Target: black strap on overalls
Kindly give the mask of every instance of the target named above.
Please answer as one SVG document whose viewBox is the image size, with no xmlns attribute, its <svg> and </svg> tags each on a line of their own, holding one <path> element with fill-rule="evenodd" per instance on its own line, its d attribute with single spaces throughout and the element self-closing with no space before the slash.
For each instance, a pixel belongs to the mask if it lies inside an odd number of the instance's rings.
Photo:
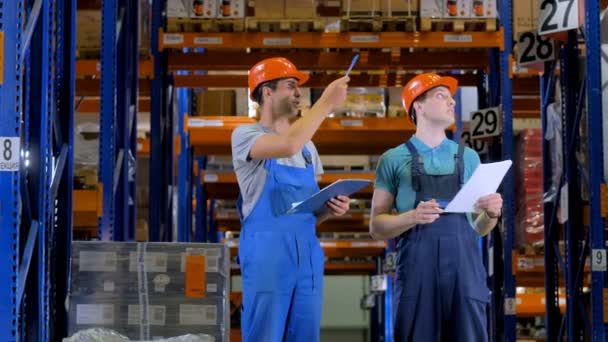
<svg viewBox="0 0 608 342">
<path fill-rule="evenodd" d="M 410 139 L 405 144 L 411 155 L 411 169 L 412 185 L 413 189 L 416 194 L 420 193 L 422 189 L 421 178 L 425 176 L 429 176 L 424 169 L 424 163 L 422 158 Z M 460 142 L 457 152 L 454 156 L 454 173 L 457 173 L 458 181 L 458 190 L 464 185 L 464 145 Z M 418 203 L 418 199 L 415 204 L 416 206 Z M 444 175 L 448 177 L 452 175 Z M 448 199 L 452 198 L 445 198 Z"/>
</svg>

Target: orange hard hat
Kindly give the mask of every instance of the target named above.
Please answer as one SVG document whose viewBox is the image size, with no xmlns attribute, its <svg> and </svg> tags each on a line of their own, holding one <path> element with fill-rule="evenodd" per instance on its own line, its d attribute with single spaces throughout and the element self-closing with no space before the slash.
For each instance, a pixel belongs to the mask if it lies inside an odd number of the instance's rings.
<svg viewBox="0 0 608 342">
<path fill-rule="evenodd" d="M 413 120 L 411 116 L 411 106 L 418 97 L 427 91 L 438 86 L 443 86 L 447 87 L 452 95 L 454 95 L 458 86 L 458 82 L 455 78 L 449 77 L 443 77 L 434 73 L 424 73 L 413 78 L 404 86 L 402 93 L 402 104 L 408 116 Z"/>
<path fill-rule="evenodd" d="M 256 64 L 250 69 L 248 77 L 248 84 L 250 92 L 250 99 L 255 100 L 253 96 L 257 87 L 264 82 L 282 78 L 294 78 L 298 80 L 298 84 L 302 85 L 309 79 L 309 75 L 306 73 L 298 71 L 295 65 L 287 59 L 282 57 L 275 57 L 262 60 Z"/>
</svg>

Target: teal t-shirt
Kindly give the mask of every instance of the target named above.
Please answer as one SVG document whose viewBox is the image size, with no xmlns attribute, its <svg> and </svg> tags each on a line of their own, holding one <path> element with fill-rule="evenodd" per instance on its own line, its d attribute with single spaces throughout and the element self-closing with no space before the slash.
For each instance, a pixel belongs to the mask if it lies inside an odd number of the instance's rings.
<svg viewBox="0 0 608 342">
<path fill-rule="evenodd" d="M 395 199 L 394 208 L 400 213 L 408 211 L 414 208 L 416 195 L 412 187 L 411 166 L 411 155 L 404 143 L 385 152 L 381 157 L 378 164 L 376 172 L 375 188 L 387 191 L 393 195 Z M 425 172 L 430 175 L 444 175 L 454 173 L 455 163 L 454 156 L 457 152 L 458 148 L 458 144 L 452 140 L 445 138 L 440 145 L 434 148 L 430 148 L 414 135 L 411 140 L 416 149 L 423 160 Z M 479 155 L 472 149 L 465 147 L 464 154 L 464 182 L 468 181 L 474 171 L 480 163 Z M 466 214 L 469 220 L 472 226 L 472 219 L 470 214 Z"/>
</svg>

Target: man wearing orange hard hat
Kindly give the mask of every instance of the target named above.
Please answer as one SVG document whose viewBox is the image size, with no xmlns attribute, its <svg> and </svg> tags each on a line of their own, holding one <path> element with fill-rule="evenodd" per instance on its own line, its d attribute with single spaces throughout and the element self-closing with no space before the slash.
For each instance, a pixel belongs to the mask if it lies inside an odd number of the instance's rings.
<svg viewBox="0 0 608 342">
<path fill-rule="evenodd" d="M 370 234 L 377 239 L 396 239 L 397 260 L 396 281 L 397 308 L 394 323 L 395 341 L 487 341 L 486 310 L 490 298 L 486 282 L 486 273 L 479 250 L 478 238 L 489 233 L 496 225 L 502 209 L 502 198 L 499 193 L 481 197 L 476 204 L 479 214 L 465 213 L 444 213 L 443 209 L 453 198 L 481 162 L 475 151 L 447 138 L 445 132 L 455 121 L 455 101 L 453 97 L 457 89 L 457 79 L 426 72 L 415 77 L 403 87 L 402 102 L 408 116 L 416 125 L 416 132 L 408 141 L 385 152 L 381 157 L 377 168 L 370 223 Z"/>
<path fill-rule="evenodd" d="M 343 216 L 349 209 L 349 197 L 341 196 L 328 201 L 326 211 L 318 217 L 311 213 L 288 214 L 293 204 L 303 201 L 319 191 L 315 176 L 324 172 L 317 151 L 311 139 L 327 115 L 345 101 L 349 77 L 342 77 L 329 84 L 319 99 L 305 116 L 296 120 L 301 96 L 299 87 L 309 79 L 308 74 L 301 72 L 286 58 L 270 58 L 261 61 L 250 69 L 248 79 L 251 99 L 259 104 L 260 119 L 257 123 L 239 126 L 232 134 L 232 158 L 240 190 L 238 205 L 242 225 L 239 243 L 239 262 L 242 274 L 243 306 L 241 325 L 243 341 L 261 341 L 270 342 L 291 341 L 314 342 L 320 340 L 320 328 L 323 286 L 324 253 L 316 236 L 315 228 L 317 223 L 331 216 Z"/>
</svg>

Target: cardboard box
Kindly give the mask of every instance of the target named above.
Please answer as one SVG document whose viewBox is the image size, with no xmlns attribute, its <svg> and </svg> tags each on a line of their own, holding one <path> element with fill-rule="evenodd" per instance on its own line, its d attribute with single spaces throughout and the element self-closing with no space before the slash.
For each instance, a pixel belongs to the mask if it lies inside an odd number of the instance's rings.
<svg viewBox="0 0 608 342">
<path fill-rule="evenodd" d="M 254 16 L 257 18 L 284 18 L 285 7 L 285 3 L 283 1 L 273 0 L 255 0 L 254 7 Z"/>
<path fill-rule="evenodd" d="M 79 10 L 77 13 L 77 28 L 76 32 L 77 38 L 77 49 L 101 49 L 101 10 Z"/>
<path fill-rule="evenodd" d="M 437 0 L 427 0 L 425 1 L 421 1 L 420 6 L 420 17 L 427 18 L 439 18 L 443 17 L 443 7 L 442 5 L 443 1 Z"/>
<path fill-rule="evenodd" d="M 149 229 L 148 225 L 147 220 L 142 219 L 138 219 L 137 221 L 136 230 L 136 241 L 141 242 L 145 242 L 149 240 Z"/>
<path fill-rule="evenodd" d="M 292 18 L 313 18 L 317 16 L 317 9 L 318 3 L 314 0 L 283 0 L 284 4 L 285 12 L 285 17 L 289 19 Z"/>
<path fill-rule="evenodd" d="M 379 15 L 381 10 L 380 5 L 381 0 L 343 0 L 342 5 L 342 14 L 348 16 L 352 16 L 353 14 L 360 15 L 364 14 L 372 16 Z"/>
<path fill-rule="evenodd" d="M 437 0 L 427 0 L 421 1 L 420 8 L 420 16 L 426 18 L 467 18 L 471 16 L 472 0 L 449 0 L 445 1 Z"/>
<path fill-rule="evenodd" d="M 236 114 L 235 90 L 207 90 L 199 92 L 196 96 L 197 104 L 196 103 L 197 111 L 197 115 L 204 116 L 228 116 Z"/>
<path fill-rule="evenodd" d="M 417 16 L 419 11 L 418 0 L 381 0 L 381 7 L 382 15 L 387 17 L 394 16 Z"/>
<path fill-rule="evenodd" d="M 443 18 L 468 18 L 471 16 L 472 6 L 472 0 L 447 0 L 443 6 Z"/>
<path fill-rule="evenodd" d="M 217 18 L 243 18 L 246 12 L 246 7 L 245 0 L 217 0 L 218 2 L 217 6 L 218 10 Z"/>
<path fill-rule="evenodd" d="M 189 13 L 190 13 L 191 6 L 190 2 L 193 0 L 167 0 L 166 15 L 169 18 L 185 18 L 190 17 Z"/>
<path fill-rule="evenodd" d="M 77 10 L 77 49 L 89 49 L 91 50 L 101 49 L 102 9 Z M 145 0 L 139 0 L 138 22 L 139 32 L 138 44 L 140 49 L 148 49 L 150 44 L 150 9 L 149 1 Z"/>
<path fill-rule="evenodd" d="M 189 8 L 190 18 L 213 18 L 217 17 L 218 11 L 218 5 L 217 0 L 191 0 L 191 5 Z"/>
<path fill-rule="evenodd" d="M 497 0 L 473 0 L 470 17 L 475 18 L 494 18 L 498 17 L 497 4 Z"/>
<path fill-rule="evenodd" d="M 539 5 L 538 0 L 513 0 L 513 35 L 515 40 L 520 33 L 528 31 L 534 30 L 538 27 Z"/>
</svg>

